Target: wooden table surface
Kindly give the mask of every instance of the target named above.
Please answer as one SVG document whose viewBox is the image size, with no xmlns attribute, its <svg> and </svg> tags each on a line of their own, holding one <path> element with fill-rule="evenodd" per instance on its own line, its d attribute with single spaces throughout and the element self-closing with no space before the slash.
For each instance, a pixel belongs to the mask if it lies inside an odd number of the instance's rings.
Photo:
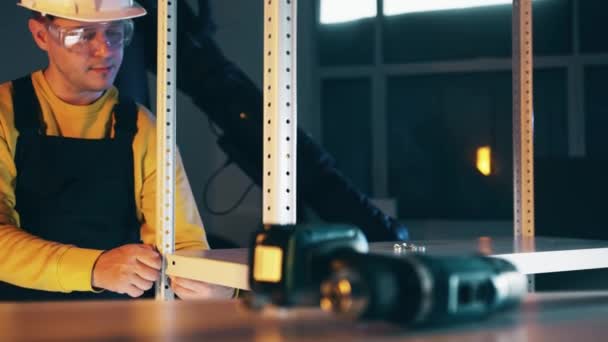
<svg viewBox="0 0 608 342">
<path fill-rule="evenodd" d="M 569 341 L 605 341 L 608 334 L 608 293 L 531 294 L 520 310 L 496 315 L 487 320 L 464 325 L 422 331 L 409 329 L 384 323 L 362 323 L 343 321 L 316 309 L 290 310 L 266 309 L 260 312 L 249 311 L 238 301 L 192 302 L 183 301 L 159 302 L 151 300 L 128 301 L 0 304 L 0 341 L 239 341 L 429 341 L 433 342 L 448 341 L 519 341 L 548 341 L 552 342 Z"/>
</svg>

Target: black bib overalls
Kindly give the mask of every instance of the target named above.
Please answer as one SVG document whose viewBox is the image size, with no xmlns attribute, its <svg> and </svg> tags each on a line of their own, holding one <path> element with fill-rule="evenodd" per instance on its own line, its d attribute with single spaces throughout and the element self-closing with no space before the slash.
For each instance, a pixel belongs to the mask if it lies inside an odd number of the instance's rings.
<svg viewBox="0 0 608 342">
<path fill-rule="evenodd" d="M 15 162 L 17 171 L 16 188 L 16 210 L 20 215 L 22 228 L 28 232 L 43 239 L 85 248 L 108 250 L 128 243 L 139 243 L 140 224 L 136 216 L 134 193 L 134 176 L 132 143 L 136 130 L 137 107 L 133 101 L 121 98 L 114 108 L 115 138 L 82 139 L 52 136 L 47 136 L 39 104 L 30 77 L 24 77 L 13 82 L 13 96 L 15 125 L 19 133 L 16 147 Z M 60 293 L 26 289 L 0 282 L 0 300 L 18 301 L 123 298 L 128 297 L 106 291 L 99 293 L 80 292 Z"/>
</svg>

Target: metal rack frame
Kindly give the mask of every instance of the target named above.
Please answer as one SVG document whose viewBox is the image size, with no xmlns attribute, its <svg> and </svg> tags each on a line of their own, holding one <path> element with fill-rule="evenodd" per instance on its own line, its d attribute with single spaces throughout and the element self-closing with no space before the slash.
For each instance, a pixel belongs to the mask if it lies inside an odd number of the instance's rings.
<svg viewBox="0 0 608 342">
<path fill-rule="evenodd" d="M 514 238 L 534 237 L 534 178 L 533 91 L 533 50 L 532 27 L 532 0 L 513 0 L 513 46 L 512 50 L 513 76 L 513 167 L 514 193 Z"/>
<path fill-rule="evenodd" d="M 264 140 L 263 221 L 265 225 L 287 225 L 296 223 L 297 107 L 297 0 L 264 0 Z M 159 152 L 157 163 L 157 246 L 161 246 L 164 257 L 161 279 L 157 287 L 156 298 L 162 300 L 171 300 L 174 296 L 169 286 L 166 271 L 167 256 L 174 254 L 174 207 L 176 150 L 175 113 L 176 10 L 177 0 L 159 0 L 158 17 L 157 124 L 157 147 Z M 532 28 L 532 0 L 513 0 L 513 108 L 514 220 L 513 234 L 516 241 L 524 241 L 534 237 L 534 155 L 533 126 L 533 51 Z M 529 277 L 529 287 L 533 289 L 533 278 Z"/>
<path fill-rule="evenodd" d="M 176 64 L 176 28 L 177 0 L 158 0 L 158 27 L 157 32 L 158 36 L 157 55 L 157 97 L 156 101 L 157 131 L 157 167 L 156 182 L 157 190 L 156 213 L 156 244 L 164 257 L 161 272 L 161 277 L 156 287 L 156 300 L 172 300 L 174 295 L 171 289 L 166 271 L 167 265 L 167 256 L 173 254 L 175 250 L 174 231 L 175 185 L 176 139 L 176 124 L 175 120 L 176 90 L 175 78 Z"/>
<path fill-rule="evenodd" d="M 263 182 L 263 225 L 287 225 L 296 223 L 297 121 L 297 0 L 265 0 L 264 15 L 264 103 Z"/>
</svg>

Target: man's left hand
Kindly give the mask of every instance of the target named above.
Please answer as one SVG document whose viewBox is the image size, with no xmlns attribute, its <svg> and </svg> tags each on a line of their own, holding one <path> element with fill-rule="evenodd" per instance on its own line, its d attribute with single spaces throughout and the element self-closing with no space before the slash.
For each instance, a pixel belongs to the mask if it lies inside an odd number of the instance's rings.
<svg viewBox="0 0 608 342">
<path fill-rule="evenodd" d="M 229 299 L 233 297 L 234 292 L 233 288 L 210 284 L 200 281 L 176 277 L 171 277 L 171 286 L 174 293 L 181 299 L 185 300 L 208 299 Z"/>
</svg>

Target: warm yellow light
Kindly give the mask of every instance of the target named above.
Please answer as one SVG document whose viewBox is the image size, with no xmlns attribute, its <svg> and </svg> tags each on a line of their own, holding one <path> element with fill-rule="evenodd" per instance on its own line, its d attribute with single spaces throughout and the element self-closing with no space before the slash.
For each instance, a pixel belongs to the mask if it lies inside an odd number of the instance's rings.
<svg viewBox="0 0 608 342">
<path fill-rule="evenodd" d="M 341 294 L 350 294 L 352 290 L 350 282 L 346 280 L 343 279 L 339 281 L 338 286 L 339 290 Z"/>
<path fill-rule="evenodd" d="M 327 312 L 328 312 L 332 311 L 333 307 L 333 305 L 330 299 L 326 298 L 322 298 L 320 301 L 320 305 L 321 309 Z"/>
<path fill-rule="evenodd" d="M 477 149 L 477 155 L 476 166 L 480 173 L 488 177 L 492 172 L 491 157 L 491 148 L 488 146 L 484 146 Z"/>
<path fill-rule="evenodd" d="M 256 246 L 254 252 L 254 279 L 257 281 L 277 283 L 281 281 L 282 273 L 283 252 L 279 247 L 269 246 L 265 246 Z"/>
</svg>

